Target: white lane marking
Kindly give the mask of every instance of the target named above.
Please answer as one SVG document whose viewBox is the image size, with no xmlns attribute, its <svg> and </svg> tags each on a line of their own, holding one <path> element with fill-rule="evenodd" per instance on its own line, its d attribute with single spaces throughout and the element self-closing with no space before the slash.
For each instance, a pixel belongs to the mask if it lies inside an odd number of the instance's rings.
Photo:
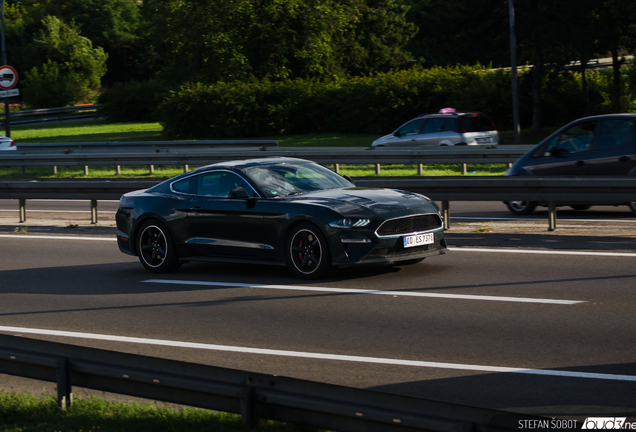
<svg viewBox="0 0 636 432">
<path fill-rule="evenodd" d="M 62 240 L 70 240 L 93 241 L 117 241 L 117 238 L 105 237 L 98 237 L 76 236 L 46 236 L 26 235 L 20 234 L 12 235 L 8 235 L 0 234 L 0 238 L 39 239 Z"/>
<path fill-rule="evenodd" d="M 32 209 L 28 209 L 29 213 L 91 213 L 91 211 L 89 210 L 82 211 L 70 210 L 46 210 Z M 0 209 L 0 212 L 14 212 L 18 214 L 19 210 L 17 210 Z M 116 214 L 116 211 L 111 211 L 99 210 L 99 214 L 108 213 Z"/>
<path fill-rule="evenodd" d="M 581 303 L 585 303 L 586 301 L 530 298 L 477 295 L 449 294 L 396 291 L 370 290 L 337 288 L 317 287 L 286 285 L 271 285 L 239 283 L 232 283 L 201 281 L 175 280 L 152 279 L 141 282 L 164 284 L 190 285 L 205 286 L 214 286 L 236 288 L 248 288 L 265 289 L 322 292 L 345 294 L 365 294 L 414 297 L 425 297 L 470 300 L 502 301 L 511 302 L 534 303 L 552 304 L 569 305 Z"/>
<path fill-rule="evenodd" d="M 431 368 L 462 370 L 493 373 L 514 373 L 577 378 L 598 379 L 612 381 L 623 381 L 636 382 L 636 376 L 627 375 L 543 369 L 535 369 L 450 363 L 357 356 L 292 351 L 232 346 L 141 338 L 77 332 L 62 331 L 4 326 L 0 326 L 0 331 L 14 334 L 18 337 L 22 334 L 30 334 L 109 341 L 180 348 L 189 348 L 249 354 L 272 355 L 277 356 L 353 362 L 363 363 Z"/>
<path fill-rule="evenodd" d="M 561 255 L 593 256 L 630 257 L 636 257 L 636 253 L 624 253 L 602 252 L 592 252 L 570 251 L 535 250 L 514 249 L 480 248 L 452 248 L 447 248 L 451 251 L 468 252 L 497 253 L 531 254 Z"/>
</svg>

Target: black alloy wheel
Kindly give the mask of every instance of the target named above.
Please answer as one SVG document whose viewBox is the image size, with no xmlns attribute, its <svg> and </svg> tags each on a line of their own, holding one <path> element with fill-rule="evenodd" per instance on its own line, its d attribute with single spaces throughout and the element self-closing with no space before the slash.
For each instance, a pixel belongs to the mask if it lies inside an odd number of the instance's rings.
<svg viewBox="0 0 636 432">
<path fill-rule="evenodd" d="M 331 263 L 330 252 L 325 238 L 318 228 L 310 224 L 306 223 L 298 226 L 292 231 L 288 239 L 287 246 L 287 261 L 290 268 L 297 276 L 307 279 L 315 279 L 323 277 L 328 273 L 331 268 Z"/>
<path fill-rule="evenodd" d="M 166 228 L 159 221 L 146 221 L 139 230 L 138 243 L 138 250 L 140 262 L 148 270 L 154 273 L 163 273 L 175 270 L 179 267 L 179 263 L 177 255 L 170 236 Z"/>
<path fill-rule="evenodd" d="M 506 204 L 510 212 L 517 215 L 529 215 L 534 211 L 537 206 L 537 202 L 525 201 L 507 201 Z"/>
</svg>

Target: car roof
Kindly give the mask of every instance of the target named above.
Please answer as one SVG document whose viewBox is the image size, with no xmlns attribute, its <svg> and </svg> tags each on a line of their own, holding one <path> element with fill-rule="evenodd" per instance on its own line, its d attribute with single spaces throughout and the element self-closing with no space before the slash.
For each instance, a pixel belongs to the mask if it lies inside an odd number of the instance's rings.
<svg viewBox="0 0 636 432">
<path fill-rule="evenodd" d="M 419 115 L 417 118 L 421 118 L 426 117 L 426 118 L 439 117 L 447 117 L 452 116 L 456 117 L 470 115 L 484 115 L 482 112 L 474 111 L 470 112 L 463 112 L 441 113 L 428 113 Z"/>
<path fill-rule="evenodd" d="M 315 163 L 305 159 L 286 157 L 264 157 L 262 158 L 258 158 L 239 160 L 226 161 L 204 166 L 188 172 L 187 174 L 192 174 L 200 172 L 208 171 L 211 169 L 221 169 L 225 168 L 230 169 L 237 169 L 241 170 L 256 166 L 261 166 L 286 163 L 291 164 L 298 164 Z"/>
</svg>

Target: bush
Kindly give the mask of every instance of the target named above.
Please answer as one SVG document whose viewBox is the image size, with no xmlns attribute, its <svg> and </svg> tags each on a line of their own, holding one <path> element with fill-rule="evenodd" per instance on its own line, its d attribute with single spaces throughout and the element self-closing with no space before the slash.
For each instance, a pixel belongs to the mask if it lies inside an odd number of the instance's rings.
<svg viewBox="0 0 636 432">
<path fill-rule="evenodd" d="M 168 86 L 163 82 L 156 80 L 151 80 L 142 82 L 134 81 L 123 83 L 118 83 L 104 92 L 100 97 L 98 102 L 103 105 L 100 112 L 108 121 L 115 122 L 119 122 L 140 121 L 145 122 L 158 121 L 157 109 L 168 92 Z"/>
<path fill-rule="evenodd" d="M 381 135 L 390 132 L 409 119 L 424 113 L 436 112 L 441 108 L 451 106 L 460 111 L 481 111 L 488 115 L 502 131 L 512 129 L 512 120 L 510 72 L 505 70 L 495 70 L 478 65 L 425 69 L 417 69 L 325 82 L 301 79 L 284 82 L 255 81 L 247 82 L 220 82 L 213 84 L 189 83 L 170 93 L 161 106 L 158 114 L 166 135 L 171 138 L 241 138 L 314 132 L 369 133 Z M 558 126 L 584 115 L 580 73 L 556 71 L 546 75 L 542 84 L 544 126 Z M 595 115 L 611 111 L 611 75 L 606 71 L 587 71 L 590 101 Z M 531 75 L 527 69 L 519 72 L 520 114 L 522 125 L 530 125 L 532 118 L 532 94 Z M 623 85 L 625 94 L 629 94 L 634 73 L 626 69 Z M 633 94 L 624 98 L 624 109 L 628 111 L 634 98 Z"/>
<path fill-rule="evenodd" d="M 72 75 L 62 73 L 60 66 L 49 59 L 48 62 L 42 65 L 41 70 L 35 67 L 28 73 L 28 77 L 25 81 L 22 93 L 25 101 L 30 107 L 35 108 L 61 107 L 71 105 L 81 98 L 81 89 L 78 88 Z"/>
</svg>

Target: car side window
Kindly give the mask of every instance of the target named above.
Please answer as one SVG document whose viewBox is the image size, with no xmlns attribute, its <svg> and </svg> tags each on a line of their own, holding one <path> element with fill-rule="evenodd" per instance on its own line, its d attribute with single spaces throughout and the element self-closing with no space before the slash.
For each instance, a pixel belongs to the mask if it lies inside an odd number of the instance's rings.
<svg viewBox="0 0 636 432">
<path fill-rule="evenodd" d="M 585 152 L 589 150 L 593 139 L 597 123 L 596 121 L 586 121 L 578 124 L 562 132 L 551 140 L 545 150 L 542 156 L 564 156 L 568 154 Z"/>
<path fill-rule="evenodd" d="M 242 186 L 252 198 L 256 195 L 249 184 L 239 176 L 233 173 L 224 171 L 222 172 L 213 172 L 199 175 L 197 183 L 197 195 L 215 197 L 228 197 L 230 192 L 234 189 Z"/>
<path fill-rule="evenodd" d="M 422 132 L 423 134 L 440 132 L 444 123 L 446 119 L 442 118 L 432 118 L 427 120 L 424 126 L 424 128 Z"/>
<path fill-rule="evenodd" d="M 398 130 L 399 136 L 412 135 L 419 134 L 422 124 L 424 120 L 422 119 L 417 119 L 410 122 L 409 122 L 403 126 Z"/>
<path fill-rule="evenodd" d="M 621 145 L 634 140 L 635 126 L 633 120 L 625 119 L 611 119 L 603 121 L 597 145 L 597 149 L 606 149 Z"/>
<path fill-rule="evenodd" d="M 196 177 L 191 177 L 186 179 L 176 182 L 172 184 L 172 189 L 176 192 L 184 193 L 193 195 L 196 194 Z"/>
<path fill-rule="evenodd" d="M 449 118 L 448 120 L 447 118 L 442 129 L 442 132 L 455 131 L 458 129 L 458 119 L 456 118 Z"/>
</svg>

